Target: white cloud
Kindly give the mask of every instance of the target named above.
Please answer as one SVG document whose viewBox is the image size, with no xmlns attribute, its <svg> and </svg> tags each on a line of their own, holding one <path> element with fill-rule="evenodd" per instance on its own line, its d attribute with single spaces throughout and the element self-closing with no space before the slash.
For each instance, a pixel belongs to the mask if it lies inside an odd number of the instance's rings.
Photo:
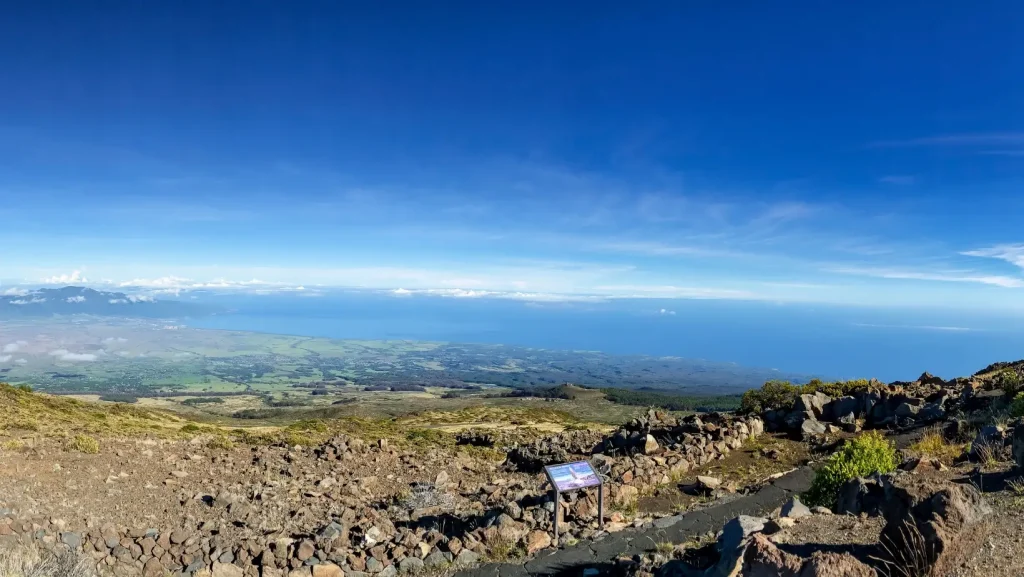
<svg viewBox="0 0 1024 577">
<path fill-rule="evenodd" d="M 50 355 L 58 358 L 58 360 L 71 362 L 82 361 L 89 362 L 97 360 L 97 354 L 85 353 L 73 353 L 63 349 L 59 349 L 49 352 Z"/>
<path fill-rule="evenodd" d="M 889 184 L 903 186 L 913 185 L 916 181 L 915 177 L 911 175 L 887 175 L 879 178 L 879 182 L 885 184 Z"/>
<path fill-rule="evenodd" d="M 107 343 L 124 343 L 128 341 L 129 340 L 123 337 L 108 337 L 102 340 Z"/>
<path fill-rule="evenodd" d="M 27 359 L 21 358 L 14 361 L 15 364 L 23 365 L 28 363 Z"/>
<path fill-rule="evenodd" d="M 80 270 L 76 270 L 69 274 L 64 274 L 40 279 L 40 283 L 45 284 L 61 284 L 65 285 L 69 284 L 88 283 L 88 279 L 83 276 Z"/>
<path fill-rule="evenodd" d="M 33 299 L 18 299 L 10 301 L 9 300 L 9 304 L 16 305 L 24 305 L 37 304 L 41 303 L 46 302 L 47 298 L 35 297 L 31 298 Z"/>
<path fill-rule="evenodd" d="M 125 304 L 129 301 L 126 299 L 116 298 L 114 299 L 109 299 L 108 302 L 110 304 Z"/>
<path fill-rule="evenodd" d="M 749 291 L 741 290 L 710 287 L 684 287 L 669 285 L 613 285 L 596 287 L 596 290 L 610 292 L 613 298 L 672 298 L 695 299 L 718 299 L 759 300 L 766 298 L 761 295 Z"/>
<path fill-rule="evenodd" d="M 16 352 L 22 349 L 22 347 L 29 345 L 26 341 L 20 340 L 4 345 L 3 350 L 4 353 L 11 353 Z"/>
<path fill-rule="evenodd" d="M 1024 268 L 1024 244 L 1002 244 L 986 248 L 961 252 L 962 255 L 968 256 L 997 259 L 1005 261 L 1019 267 Z"/>
<path fill-rule="evenodd" d="M 11 360 L 12 356 L 13 355 L 0 355 L 0 363 L 5 363 Z"/>
<path fill-rule="evenodd" d="M 467 299 L 486 298 L 516 300 L 536 302 L 593 302 L 607 300 L 607 297 L 600 295 L 590 295 L 510 291 L 500 291 L 454 288 L 437 288 L 435 289 L 400 289 L 388 291 L 389 294 L 400 297 L 406 297 L 414 295 L 422 295 L 449 298 Z"/>
<path fill-rule="evenodd" d="M 944 271 L 934 272 L 918 271 L 884 268 L 860 267 L 837 267 L 828 270 L 837 273 L 891 279 L 975 283 L 1011 288 L 1019 288 L 1024 287 L 1024 278 L 1011 277 L 1007 276 L 978 274 L 972 271 Z"/>
<path fill-rule="evenodd" d="M 911 330 L 943 331 L 954 332 L 975 331 L 982 330 L 972 328 L 953 326 L 940 326 L 918 325 L 890 325 L 882 324 L 860 323 L 852 323 L 853 326 L 868 328 L 904 329 Z"/>
<path fill-rule="evenodd" d="M 145 302 L 150 302 L 148 303 L 156 302 L 154 298 L 150 296 L 140 295 L 128 295 L 127 298 L 130 301 L 134 303 Z"/>
<path fill-rule="evenodd" d="M 29 290 L 13 287 L 4 290 L 0 292 L 0 296 L 25 296 L 31 293 Z"/>
<path fill-rule="evenodd" d="M 131 287 L 170 290 L 223 289 L 261 287 L 278 284 L 263 281 L 255 278 L 245 281 L 236 281 L 220 278 L 207 281 L 198 281 L 188 278 L 171 275 L 152 279 L 138 278 L 128 281 L 117 283 L 118 287 Z M 303 290 L 302 286 L 291 290 Z"/>
<path fill-rule="evenodd" d="M 662 308 L 661 310 L 660 308 L 659 314 L 664 315 L 673 316 L 677 314 L 674 310 L 670 310 Z"/>
<path fill-rule="evenodd" d="M 86 301 L 86 297 L 79 295 L 77 296 L 69 297 L 65 300 L 69 303 L 81 303 Z"/>
</svg>

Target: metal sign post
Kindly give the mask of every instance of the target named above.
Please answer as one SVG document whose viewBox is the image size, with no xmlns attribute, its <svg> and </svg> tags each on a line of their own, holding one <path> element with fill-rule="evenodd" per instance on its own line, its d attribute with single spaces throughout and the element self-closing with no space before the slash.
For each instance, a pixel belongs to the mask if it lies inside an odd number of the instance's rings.
<svg viewBox="0 0 1024 577">
<path fill-rule="evenodd" d="M 603 481 L 587 460 L 569 463 L 548 466 L 544 468 L 546 475 L 553 488 L 554 498 L 553 527 L 554 539 L 557 545 L 559 535 L 558 526 L 562 492 L 583 489 L 589 487 L 598 487 L 598 520 L 600 529 L 604 529 Z"/>
</svg>

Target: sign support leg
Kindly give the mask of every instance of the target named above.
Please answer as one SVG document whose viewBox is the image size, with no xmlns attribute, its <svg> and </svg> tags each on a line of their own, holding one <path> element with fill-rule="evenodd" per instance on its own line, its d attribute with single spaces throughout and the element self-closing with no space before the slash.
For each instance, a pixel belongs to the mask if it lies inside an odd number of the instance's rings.
<svg viewBox="0 0 1024 577">
<path fill-rule="evenodd" d="M 559 538 L 558 522 L 559 524 L 560 494 L 556 487 L 554 491 L 554 501 L 553 522 L 554 540 L 557 547 Z"/>
</svg>

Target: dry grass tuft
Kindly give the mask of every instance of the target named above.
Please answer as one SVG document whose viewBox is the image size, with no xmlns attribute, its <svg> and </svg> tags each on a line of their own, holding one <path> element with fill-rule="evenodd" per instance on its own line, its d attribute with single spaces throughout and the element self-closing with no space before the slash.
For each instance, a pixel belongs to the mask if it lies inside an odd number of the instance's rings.
<svg viewBox="0 0 1024 577">
<path fill-rule="evenodd" d="M 927 433 L 918 441 L 909 447 L 908 451 L 918 456 L 934 458 L 944 463 L 949 464 L 962 455 L 964 451 L 964 445 L 949 442 L 939 430 L 932 430 Z"/>
<path fill-rule="evenodd" d="M 72 554 L 55 555 L 49 552 L 41 550 L 37 547 L 23 546 L 18 546 L 11 548 L 0 549 L 0 577 L 94 577 L 95 573 L 79 558 Z"/>
</svg>

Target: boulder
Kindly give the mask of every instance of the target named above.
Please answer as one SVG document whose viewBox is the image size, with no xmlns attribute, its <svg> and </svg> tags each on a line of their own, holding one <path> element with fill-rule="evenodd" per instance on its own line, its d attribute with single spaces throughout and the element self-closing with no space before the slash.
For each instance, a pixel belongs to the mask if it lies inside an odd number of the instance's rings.
<svg viewBox="0 0 1024 577">
<path fill-rule="evenodd" d="M 658 443 L 654 437 L 650 434 L 647 434 L 645 438 L 644 443 L 642 449 L 644 454 L 652 454 L 657 452 L 660 448 Z"/>
<path fill-rule="evenodd" d="M 332 563 L 320 563 L 312 567 L 312 577 L 344 577 L 344 574 L 342 570 L 339 566 Z"/>
<path fill-rule="evenodd" d="M 900 470 L 916 474 L 941 471 L 948 469 L 938 459 L 927 457 L 915 457 L 905 460 L 899 467 Z"/>
<path fill-rule="evenodd" d="M 885 495 L 879 475 L 876 474 L 865 478 L 855 478 L 842 485 L 837 496 L 836 514 L 859 515 L 863 513 L 873 516 L 879 515 L 881 507 L 884 503 Z"/>
<path fill-rule="evenodd" d="M 735 574 L 752 577 L 876 577 L 876 571 L 847 553 L 841 554 L 830 552 L 815 552 L 808 560 L 780 550 L 764 534 L 757 534 L 751 539 L 750 544 L 744 551 L 740 572 Z"/>
<path fill-rule="evenodd" d="M 825 406 L 832 401 L 831 397 L 820 392 L 816 392 L 813 394 L 805 394 L 799 395 L 794 404 L 794 411 L 805 412 L 812 414 L 813 418 L 818 419 L 822 417 L 824 413 Z"/>
<path fill-rule="evenodd" d="M 526 548 L 528 554 L 532 555 L 541 550 L 548 548 L 552 542 L 552 538 L 548 532 L 536 530 L 529 533 L 526 538 Z"/>
<path fill-rule="evenodd" d="M 857 413 L 861 410 L 862 404 L 856 397 L 850 396 L 844 396 L 832 400 L 823 410 L 823 419 L 835 421 L 845 415 L 852 414 L 855 420 Z"/>
<path fill-rule="evenodd" d="M 707 571 L 706 575 L 720 576 L 734 575 L 741 564 L 751 536 L 760 534 L 765 528 L 767 519 L 742 515 L 727 522 L 723 528 L 717 542 L 717 546 L 720 557 L 716 565 Z"/>
<path fill-rule="evenodd" d="M 763 420 L 756 417 L 748 419 L 747 424 L 750 436 L 755 437 L 759 436 L 763 434 L 765 429 L 765 425 Z"/>
<path fill-rule="evenodd" d="M 920 407 L 907 402 L 904 402 L 897 406 L 895 413 L 895 416 L 899 418 L 906 418 L 915 419 L 920 409 Z"/>
<path fill-rule="evenodd" d="M 721 479 L 715 477 L 698 475 L 696 478 L 698 489 L 709 492 L 714 490 L 720 487 L 722 483 Z"/>
<path fill-rule="evenodd" d="M 143 577 L 163 577 L 166 571 L 158 559 L 151 557 L 144 563 L 143 570 Z M 239 575 L 241 574 L 239 569 Z"/>
<path fill-rule="evenodd" d="M 243 569 L 233 564 L 214 562 L 212 569 L 212 577 L 243 577 Z"/>
<path fill-rule="evenodd" d="M 399 570 L 403 573 L 417 573 L 423 570 L 424 566 L 424 562 L 420 559 L 415 557 L 407 557 L 399 562 Z M 314 570 L 314 577 L 318 577 L 315 573 L 315 567 Z"/>
<path fill-rule="evenodd" d="M 1012 452 L 1014 461 L 1018 469 L 1024 470 L 1024 423 L 1019 422 L 1014 428 L 1012 435 Z"/>
<path fill-rule="evenodd" d="M 633 502 L 638 498 L 639 492 L 638 488 L 630 485 L 620 485 L 615 491 L 613 498 L 613 504 L 620 506 L 626 506 Z"/>
<path fill-rule="evenodd" d="M 809 420 L 813 421 L 816 420 L 814 415 L 812 412 L 803 410 L 794 410 L 785 416 L 784 420 L 786 428 L 790 430 L 799 430 L 804 422 Z"/>
<path fill-rule="evenodd" d="M 799 500 L 792 496 L 783 506 L 780 513 L 780 517 L 786 518 L 797 519 L 812 515 L 811 510 Z"/>
<path fill-rule="evenodd" d="M 971 448 L 971 456 L 977 457 L 983 449 L 988 448 L 992 450 L 996 450 L 1003 447 L 1005 440 L 1005 427 L 994 425 L 989 425 L 981 428 L 972 443 Z"/>
<path fill-rule="evenodd" d="M 444 487 L 449 481 L 449 476 L 446 471 L 442 470 L 436 475 L 434 483 L 437 487 Z"/>
<path fill-rule="evenodd" d="M 842 430 L 849 433 L 859 432 L 860 426 L 853 412 L 852 412 L 839 416 L 836 420 L 837 423 Z"/>
<path fill-rule="evenodd" d="M 885 495 L 885 506 L 882 511 L 887 522 L 880 535 L 881 548 L 890 562 L 900 566 L 912 566 L 926 568 L 925 575 L 946 575 L 966 562 L 982 545 L 987 535 L 988 527 L 983 518 L 991 511 L 976 488 L 970 485 L 950 483 L 935 477 L 903 474 L 884 476 L 882 483 Z"/>
<path fill-rule="evenodd" d="M 311 558 L 315 553 L 315 547 L 313 543 L 307 540 L 301 542 L 296 552 L 296 557 L 301 561 L 305 561 Z"/>
<path fill-rule="evenodd" d="M 802 439 L 805 441 L 818 436 L 826 434 L 828 430 L 827 426 L 823 423 L 814 419 L 808 419 L 803 422 L 800 427 L 801 435 Z"/>
<path fill-rule="evenodd" d="M 921 408 L 917 415 L 917 420 L 920 422 L 928 423 L 941 420 L 945 416 L 946 412 L 945 411 L 940 403 L 928 403 Z"/>
</svg>

